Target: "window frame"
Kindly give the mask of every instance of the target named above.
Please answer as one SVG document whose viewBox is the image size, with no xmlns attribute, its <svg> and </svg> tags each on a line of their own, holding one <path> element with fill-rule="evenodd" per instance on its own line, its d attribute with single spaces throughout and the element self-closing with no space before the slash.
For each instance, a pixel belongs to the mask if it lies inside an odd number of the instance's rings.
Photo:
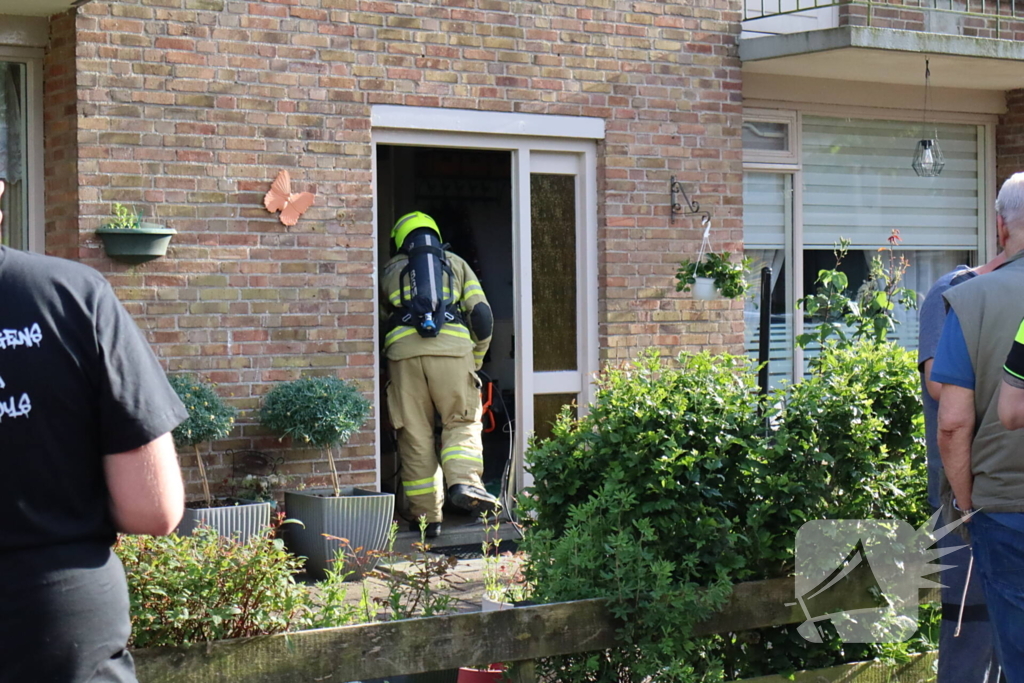
<svg viewBox="0 0 1024 683">
<path fill-rule="evenodd" d="M 743 115 L 743 125 L 749 122 L 780 123 L 788 126 L 788 149 L 784 151 L 760 150 L 743 149 L 743 165 L 752 164 L 767 164 L 776 168 L 783 167 L 794 169 L 800 168 L 802 143 L 801 138 L 801 129 L 799 113 L 794 110 L 776 110 L 756 108 L 745 108 Z"/>
<path fill-rule="evenodd" d="M 15 47 L 0 44 L 0 61 L 24 64 L 26 69 L 26 106 L 28 122 L 26 146 L 26 169 L 28 226 L 27 243 L 28 251 L 43 253 L 45 249 L 45 196 L 43 114 L 43 64 L 44 50 L 39 48 Z"/>
<path fill-rule="evenodd" d="M 787 284 L 791 289 L 792 300 L 796 301 L 804 296 L 803 285 L 804 276 L 803 253 L 805 249 L 803 236 L 804 184 L 802 161 L 802 120 L 804 114 L 824 117 L 886 120 L 915 122 L 919 120 L 919 112 L 911 110 L 898 110 L 869 107 L 840 107 L 832 105 L 794 104 L 788 109 L 775 109 L 765 105 L 775 104 L 766 102 L 761 106 L 746 107 L 743 113 L 743 120 L 772 121 L 794 121 L 790 140 L 795 143 L 791 148 L 793 159 L 787 162 L 778 152 L 744 151 L 743 172 L 761 172 L 792 173 L 792 237 L 787 236 L 785 257 L 791 266 Z M 995 135 L 996 117 L 991 115 L 932 112 L 929 119 L 937 122 L 969 125 L 977 127 L 978 183 L 978 240 L 974 251 L 976 264 L 986 263 L 996 252 L 996 232 L 994 222 L 994 205 L 997 189 Z M 797 382 L 803 377 L 804 357 L 803 350 L 794 345 L 792 376 Z M 794 314 L 793 329 L 794 339 L 804 331 L 803 316 Z M 755 100 L 751 104 L 758 105 L 762 103 Z"/>
</svg>

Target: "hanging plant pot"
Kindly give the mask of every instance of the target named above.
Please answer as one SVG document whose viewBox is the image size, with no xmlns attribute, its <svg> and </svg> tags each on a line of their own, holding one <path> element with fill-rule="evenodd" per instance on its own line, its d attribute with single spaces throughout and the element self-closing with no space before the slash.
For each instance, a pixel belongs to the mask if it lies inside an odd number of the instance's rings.
<svg viewBox="0 0 1024 683">
<path fill-rule="evenodd" d="M 176 234 L 176 230 L 151 223 L 141 222 L 138 228 L 117 228 L 106 226 L 97 229 L 96 233 L 103 241 L 105 250 L 108 256 L 120 261 L 136 264 L 164 256 L 172 236 Z"/>
<path fill-rule="evenodd" d="M 715 285 L 715 279 L 706 277 L 696 277 L 692 289 L 694 299 L 701 300 L 713 300 L 719 298 L 719 293 Z"/>
</svg>

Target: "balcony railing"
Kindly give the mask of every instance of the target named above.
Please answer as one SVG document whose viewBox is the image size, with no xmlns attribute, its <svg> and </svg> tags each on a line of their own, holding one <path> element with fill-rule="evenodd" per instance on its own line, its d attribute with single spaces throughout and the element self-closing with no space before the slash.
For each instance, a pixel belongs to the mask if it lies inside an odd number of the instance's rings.
<svg viewBox="0 0 1024 683">
<path fill-rule="evenodd" d="M 1020 0 L 1021 8 L 1017 7 L 1017 0 L 746 0 L 744 20 L 750 22 L 773 17 L 814 13 L 818 10 L 832 9 L 836 14 L 833 26 L 867 26 L 990 38 L 1013 38 L 1013 33 L 1024 30 L 1024 0 Z"/>
</svg>

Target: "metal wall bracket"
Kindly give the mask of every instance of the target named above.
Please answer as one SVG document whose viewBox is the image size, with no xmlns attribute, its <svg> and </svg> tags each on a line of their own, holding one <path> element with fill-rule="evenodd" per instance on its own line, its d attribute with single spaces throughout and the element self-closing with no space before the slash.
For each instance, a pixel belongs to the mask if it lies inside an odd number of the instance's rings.
<svg viewBox="0 0 1024 683">
<path fill-rule="evenodd" d="M 697 201 L 689 199 L 681 182 L 677 180 L 675 176 L 670 176 L 670 185 L 671 221 L 674 223 L 677 216 L 700 216 L 702 226 L 707 227 L 710 223 L 711 217 L 710 212 L 702 209 Z M 682 201 L 679 201 L 678 195 L 681 195 Z"/>
</svg>

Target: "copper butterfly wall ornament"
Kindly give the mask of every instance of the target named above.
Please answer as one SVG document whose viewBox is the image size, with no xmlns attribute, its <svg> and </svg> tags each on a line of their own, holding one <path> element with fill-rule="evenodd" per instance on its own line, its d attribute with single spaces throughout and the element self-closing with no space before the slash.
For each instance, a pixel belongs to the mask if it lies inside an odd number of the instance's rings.
<svg viewBox="0 0 1024 683">
<path fill-rule="evenodd" d="M 314 203 L 314 194 L 307 192 L 292 194 L 290 186 L 290 176 L 287 170 L 281 170 L 263 199 L 264 205 L 269 212 L 273 213 L 280 211 L 280 222 L 287 226 L 294 226 L 303 213 Z"/>
</svg>

